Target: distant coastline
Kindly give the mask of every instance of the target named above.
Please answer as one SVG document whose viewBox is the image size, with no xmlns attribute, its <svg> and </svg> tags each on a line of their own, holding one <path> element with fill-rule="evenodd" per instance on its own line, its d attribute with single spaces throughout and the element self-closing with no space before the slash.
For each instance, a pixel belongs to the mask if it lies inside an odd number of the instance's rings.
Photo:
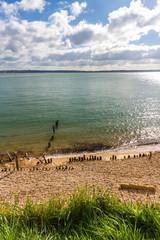
<svg viewBox="0 0 160 240">
<path fill-rule="evenodd" d="M 87 71 L 83 70 L 0 70 L 0 73 L 125 73 L 129 72 L 127 73 L 134 72 L 160 72 L 160 70 L 156 69 L 158 70 L 101 70 L 93 71 L 85 70 Z"/>
</svg>

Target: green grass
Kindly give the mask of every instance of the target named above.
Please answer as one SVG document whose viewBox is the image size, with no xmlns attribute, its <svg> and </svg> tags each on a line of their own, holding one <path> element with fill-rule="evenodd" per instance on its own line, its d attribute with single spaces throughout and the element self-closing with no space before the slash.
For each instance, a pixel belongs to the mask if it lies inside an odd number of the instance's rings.
<svg viewBox="0 0 160 240">
<path fill-rule="evenodd" d="M 160 239 L 160 209 L 158 205 L 134 205 L 127 203 L 121 203 L 113 197 L 110 196 L 109 192 L 104 192 L 99 189 L 91 188 L 85 186 L 67 199 L 50 198 L 49 202 L 40 204 L 32 202 L 28 199 L 24 207 L 20 207 L 18 203 L 18 196 L 15 200 L 15 204 L 11 206 L 11 205 L 4 203 L 0 205 L 0 240 L 17 240 L 21 239 L 28 240 L 49 240 L 53 239 L 66 240 L 72 239 L 76 240 L 88 240 L 93 239 L 97 240 L 104 239 L 120 239 L 127 240 Z"/>
</svg>

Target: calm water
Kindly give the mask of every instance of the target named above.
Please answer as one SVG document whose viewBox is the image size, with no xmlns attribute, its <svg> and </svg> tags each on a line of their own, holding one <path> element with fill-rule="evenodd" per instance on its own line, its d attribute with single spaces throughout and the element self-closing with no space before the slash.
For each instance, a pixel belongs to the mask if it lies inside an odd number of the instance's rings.
<svg viewBox="0 0 160 240">
<path fill-rule="evenodd" d="M 61 122 L 55 134 L 55 139 L 51 145 L 50 150 L 72 148 L 81 148 L 96 145 L 103 148 L 111 147 L 149 144 L 154 143 L 160 143 L 160 72 L 154 72 L 150 73 L 53 73 L 0 74 L 0 152 L 5 151 L 19 150 L 44 151 L 52 134 L 52 127 L 57 119 Z"/>
</svg>

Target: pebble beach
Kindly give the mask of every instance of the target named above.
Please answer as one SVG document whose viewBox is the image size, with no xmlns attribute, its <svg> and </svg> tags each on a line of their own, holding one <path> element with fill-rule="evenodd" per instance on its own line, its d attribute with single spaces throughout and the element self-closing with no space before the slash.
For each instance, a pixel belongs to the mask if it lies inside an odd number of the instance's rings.
<svg viewBox="0 0 160 240">
<path fill-rule="evenodd" d="M 26 157 L 22 158 L 19 158 L 19 171 L 17 171 L 15 159 L 14 161 L 6 163 L 1 163 L 0 170 L 0 190 L 1 188 L 0 199 L 1 202 L 8 202 L 13 204 L 15 200 L 15 196 L 19 196 L 19 202 L 23 205 L 28 197 L 35 202 L 46 201 L 53 196 L 67 197 L 80 187 L 82 187 L 86 184 L 109 191 L 111 194 L 123 202 L 138 202 L 149 203 L 154 202 L 159 203 L 160 193 L 160 187 L 159 183 L 160 173 L 160 151 L 141 153 L 137 151 L 123 152 L 113 152 L 104 152 L 85 155 L 85 159 L 81 161 L 77 159 L 82 159 L 84 155 L 67 156 L 50 158 L 46 157 L 46 161 L 43 160 L 44 157 L 35 158 L 29 161 Z M 134 186 L 131 188 L 120 188 L 124 184 L 129 184 Z M 155 191 L 145 188 L 146 187 L 153 187 Z M 141 186 L 142 188 L 138 190 L 137 186 Z"/>
</svg>

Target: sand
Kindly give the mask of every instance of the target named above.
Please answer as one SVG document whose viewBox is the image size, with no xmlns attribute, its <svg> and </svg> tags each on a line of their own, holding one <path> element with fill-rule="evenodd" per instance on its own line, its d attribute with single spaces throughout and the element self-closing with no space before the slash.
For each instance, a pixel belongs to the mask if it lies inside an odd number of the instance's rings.
<svg viewBox="0 0 160 240">
<path fill-rule="evenodd" d="M 132 151 L 106 152 L 93 154 L 91 155 L 102 156 L 102 160 L 95 160 L 87 161 L 87 160 L 80 162 L 78 161 L 70 163 L 68 161 L 70 156 L 52 157 L 52 163 L 46 164 L 42 164 L 36 165 L 39 159 L 29 160 L 20 159 L 20 166 L 23 169 L 19 171 L 13 170 L 15 163 L 0 165 L 0 201 L 7 201 L 10 203 L 14 203 L 15 195 L 19 193 L 19 198 L 20 204 L 24 204 L 26 200 L 27 196 L 29 196 L 31 200 L 40 202 L 41 201 L 46 201 L 54 195 L 62 196 L 67 196 L 74 193 L 75 189 L 86 184 L 102 188 L 104 190 L 109 190 L 110 194 L 116 196 L 121 201 L 150 203 L 153 202 L 159 203 L 160 193 L 160 152 L 152 153 L 152 157 L 148 156 L 148 152 L 146 151 L 147 156 L 143 157 L 137 157 L 135 158 L 132 156 L 140 153 L 136 150 Z M 156 191 L 152 191 L 140 189 L 121 189 L 120 184 L 128 184 L 155 187 Z M 118 156 L 116 160 L 109 159 L 114 155 Z M 35 170 L 33 170 L 33 166 L 36 166 Z M 1 171 L 7 168 L 7 171 Z M 79 153 L 77 156 L 76 157 L 81 156 Z M 130 158 L 126 157 L 130 154 Z"/>
</svg>

